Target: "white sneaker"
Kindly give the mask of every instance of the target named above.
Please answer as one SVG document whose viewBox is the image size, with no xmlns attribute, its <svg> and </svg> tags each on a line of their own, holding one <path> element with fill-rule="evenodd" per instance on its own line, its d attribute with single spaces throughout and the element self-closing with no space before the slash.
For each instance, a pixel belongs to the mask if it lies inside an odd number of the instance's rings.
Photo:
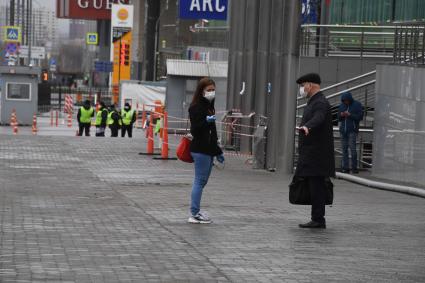
<svg viewBox="0 0 425 283">
<path fill-rule="evenodd" d="M 188 223 L 195 224 L 208 224 L 212 223 L 212 221 L 205 213 L 199 212 L 197 215 L 193 216 L 192 216 L 188 219 Z"/>
</svg>

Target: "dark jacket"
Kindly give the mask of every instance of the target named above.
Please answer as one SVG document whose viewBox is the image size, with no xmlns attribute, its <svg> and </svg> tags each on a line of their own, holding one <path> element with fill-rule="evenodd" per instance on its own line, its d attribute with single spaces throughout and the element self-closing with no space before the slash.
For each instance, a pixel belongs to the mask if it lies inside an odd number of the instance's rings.
<svg viewBox="0 0 425 283">
<path fill-rule="evenodd" d="M 104 107 L 102 107 L 98 110 L 101 111 L 101 123 L 100 127 L 105 128 L 106 128 L 107 125 L 108 115 L 109 114 L 107 109 Z"/>
<path fill-rule="evenodd" d="M 113 124 L 108 126 L 111 128 L 114 127 L 116 128 L 119 128 L 120 127 L 120 123 L 121 117 L 119 113 L 115 110 L 111 110 L 110 113 L 112 113 L 111 116 L 112 121 L 113 119 Z"/>
<path fill-rule="evenodd" d="M 190 130 L 193 137 L 190 148 L 191 152 L 204 154 L 212 156 L 217 156 L 222 154 L 222 150 L 218 145 L 218 139 L 216 127 L 216 123 L 207 123 L 207 116 L 215 115 L 215 110 L 212 102 L 211 104 L 206 98 L 201 98 L 198 104 L 192 105 L 189 109 L 189 115 L 191 124 L 191 128 Z"/>
<path fill-rule="evenodd" d="M 302 132 L 300 132 L 299 139 L 299 157 L 295 175 L 300 176 L 312 176 L 335 177 L 335 167 L 334 144 L 331 108 L 329 103 L 323 94 L 319 92 L 311 98 L 308 102 L 303 115 L 301 126 L 306 126 L 309 130 L 309 135 L 307 136 Z"/>
<path fill-rule="evenodd" d="M 338 119 L 340 122 L 340 134 L 347 135 L 353 132 L 358 133 L 359 129 L 359 124 L 363 117 L 363 111 L 362 104 L 359 102 L 354 100 L 351 94 L 347 92 L 342 95 L 341 98 L 342 103 L 339 105 L 338 112 Z M 346 117 L 342 117 L 340 113 L 347 111 L 352 115 Z M 349 106 L 343 103 L 344 100 L 350 100 Z"/>
</svg>

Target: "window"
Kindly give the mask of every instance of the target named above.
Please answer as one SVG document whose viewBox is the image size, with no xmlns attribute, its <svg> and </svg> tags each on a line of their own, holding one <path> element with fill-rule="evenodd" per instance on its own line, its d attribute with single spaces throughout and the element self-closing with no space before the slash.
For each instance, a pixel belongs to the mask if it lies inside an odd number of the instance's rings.
<svg viewBox="0 0 425 283">
<path fill-rule="evenodd" d="M 27 83 L 7 83 L 6 86 L 6 99 L 9 100 L 15 100 L 30 101 L 31 99 L 31 84 Z"/>
</svg>

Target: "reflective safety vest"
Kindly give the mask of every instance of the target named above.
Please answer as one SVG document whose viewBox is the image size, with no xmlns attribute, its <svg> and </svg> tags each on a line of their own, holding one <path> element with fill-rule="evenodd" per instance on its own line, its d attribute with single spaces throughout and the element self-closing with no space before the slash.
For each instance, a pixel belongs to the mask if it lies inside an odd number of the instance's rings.
<svg viewBox="0 0 425 283">
<path fill-rule="evenodd" d="M 111 112 L 109 112 L 108 116 L 107 125 L 113 125 L 114 123 L 114 119 L 113 121 L 112 116 L 114 113 L 118 113 L 115 110 Z M 120 126 L 122 125 L 121 120 L 120 118 L 118 122 Z"/>
<path fill-rule="evenodd" d="M 105 110 L 107 113 L 107 110 L 105 109 L 101 110 L 99 110 L 96 115 L 96 121 L 95 125 L 97 126 L 101 126 L 102 122 L 102 114 Z"/>
<path fill-rule="evenodd" d="M 134 110 L 131 110 L 127 112 L 128 111 L 122 110 L 122 120 L 123 124 L 127 126 L 131 124 L 134 114 Z"/>
<path fill-rule="evenodd" d="M 87 110 L 83 107 L 81 107 L 80 110 L 80 122 L 83 123 L 91 123 L 91 119 L 93 115 L 94 111 L 94 109 L 93 107 L 89 107 L 91 108 Z"/>
</svg>

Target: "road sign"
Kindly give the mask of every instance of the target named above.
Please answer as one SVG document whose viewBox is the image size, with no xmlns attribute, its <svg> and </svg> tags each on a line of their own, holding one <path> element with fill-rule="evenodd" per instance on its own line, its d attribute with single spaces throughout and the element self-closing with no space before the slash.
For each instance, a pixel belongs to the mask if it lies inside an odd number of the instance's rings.
<svg viewBox="0 0 425 283">
<path fill-rule="evenodd" d="M 227 20 L 228 4 L 228 0 L 180 0 L 180 19 L 197 19 L 220 20 Z"/>
<path fill-rule="evenodd" d="M 45 47 L 37 46 L 32 46 L 31 49 L 31 59 L 45 59 L 46 57 L 46 52 Z M 23 45 L 20 48 L 19 53 L 21 58 L 28 58 L 29 56 L 29 46 Z"/>
<path fill-rule="evenodd" d="M 22 36 L 21 29 L 20 27 L 16 26 L 5 26 L 3 27 L 4 31 L 4 41 L 6 42 L 21 43 Z"/>
<path fill-rule="evenodd" d="M 98 33 L 87 33 L 86 37 L 86 41 L 87 45 L 98 45 L 99 41 Z"/>
<path fill-rule="evenodd" d="M 49 62 L 49 65 L 57 65 L 56 59 L 55 58 L 51 58 Z"/>
<path fill-rule="evenodd" d="M 113 64 L 112 62 L 102 61 L 96 61 L 95 64 L 95 71 L 98 72 L 111 73 L 113 70 Z"/>
<path fill-rule="evenodd" d="M 8 43 L 6 46 L 6 54 L 16 54 L 18 50 L 18 47 L 16 43 Z"/>
</svg>

